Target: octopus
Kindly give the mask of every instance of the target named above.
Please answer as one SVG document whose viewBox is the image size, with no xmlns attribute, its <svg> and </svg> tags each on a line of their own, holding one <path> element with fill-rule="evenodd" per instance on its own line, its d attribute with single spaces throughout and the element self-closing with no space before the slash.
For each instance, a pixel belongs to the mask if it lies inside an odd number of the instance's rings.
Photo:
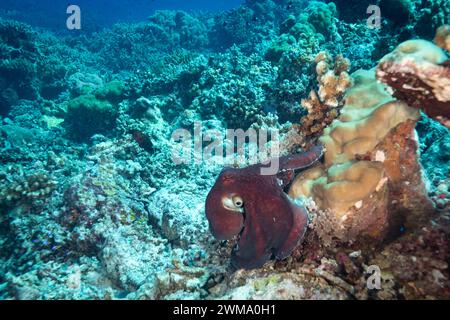
<svg viewBox="0 0 450 320">
<path fill-rule="evenodd" d="M 308 225 L 308 214 L 305 208 L 297 204 L 284 192 L 284 188 L 291 182 L 295 175 L 295 170 L 306 169 L 320 160 L 324 151 L 322 146 L 314 146 L 309 151 L 275 159 L 278 163 L 278 170 L 269 174 L 264 171 L 270 164 L 257 164 L 242 168 L 227 168 L 223 169 L 209 193 L 206 200 L 205 209 L 211 232 L 217 240 L 229 240 L 237 238 L 237 242 L 232 249 L 231 258 L 231 265 L 236 268 L 252 269 L 261 267 L 269 260 L 274 258 L 280 260 L 287 258 L 303 239 Z"/>
</svg>

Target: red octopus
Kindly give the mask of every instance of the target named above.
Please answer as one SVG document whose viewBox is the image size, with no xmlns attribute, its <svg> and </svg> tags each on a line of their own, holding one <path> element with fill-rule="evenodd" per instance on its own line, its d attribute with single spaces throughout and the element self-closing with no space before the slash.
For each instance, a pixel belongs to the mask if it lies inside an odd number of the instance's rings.
<svg viewBox="0 0 450 320">
<path fill-rule="evenodd" d="M 233 267 L 249 269 L 261 267 L 265 262 L 274 257 L 279 260 L 286 258 L 302 240 L 306 231 L 308 220 L 306 209 L 294 203 L 282 189 L 293 180 L 295 169 L 304 169 L 316 163 L 323 156 L 323 147 L 315 146 L 307 152 L 279 158 L 279 169 L 275 174 L 263 175 L 261 170 L 267 169 L 269 164 L 258 164 L 243 168 L 227 168 L 222 171 L 206 199 L 206 214 L 212 234 L 219 240 L 229 240 L 238 235 L 238 241 L 233 249 L 231 261 Z"/>
</svg>

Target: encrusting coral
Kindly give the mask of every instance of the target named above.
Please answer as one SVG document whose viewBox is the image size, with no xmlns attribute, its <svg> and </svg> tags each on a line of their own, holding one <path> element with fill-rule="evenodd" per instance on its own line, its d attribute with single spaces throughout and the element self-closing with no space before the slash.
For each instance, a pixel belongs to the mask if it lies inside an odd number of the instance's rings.
<svg viewBox="0 0 450 320">
<path fill-rule="evenodd" d="M 450 68 L 448 65 L 448 59 L 444 51 L 432 43 L 424 40 L 409 40 L 399 45 L 394 51 L 383 58 L 380 62 L 377 69 L 377 79 L 388 85 L 393 91 L 393 95 L 400 100 L 404 101 L 411 107 L 422 109 L 430 116 L 438 120 L 449 127 L 450 109 Z"/>
<path fill-rule="evenodd" d="M 412 211 L 421 212 L 425 206 L 429 210 L 416 153 L 417 145 L 414 136 L 414 127 L 420 113 L 402 102 L 394 100 L 386 91 L 385 86 L 376 81 L 374 71 L 359 70 L 352 75 L 356 85 L 347 92 L 341 114 L 325 131 L 319 141 L 325 145 L 326 151 L 324 164 L 304 172 L 297 177 L 290 189 L 290 197 L 297 198 L 304 196 L 312 197 L 321 209 L 328 210 L 338 223 L 337 229 L 343 229 L 345 240 L 357 240 L 360 236 L 382 240 L 386 235 L 392 220 L 402 220 L 403 217 L 391 217 L 392 212 L 402 212 L 401 207 L 391 211 L 389 205 L 396 202 L 399 207 L 405 206 Z M 414 210 L 411 206 L 411 202 L 418 205 Z M 422 204 L 416 204 L 416 199 L 421 199 Z M 410 213 L 410 218 L 417 215 Z"/>
</svg>

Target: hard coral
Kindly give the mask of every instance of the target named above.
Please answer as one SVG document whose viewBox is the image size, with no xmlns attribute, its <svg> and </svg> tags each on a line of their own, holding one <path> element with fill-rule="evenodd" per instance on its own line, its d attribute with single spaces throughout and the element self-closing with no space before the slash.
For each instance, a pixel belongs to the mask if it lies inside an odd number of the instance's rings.
<svg viewBox="0 0 450 320">
<path fill-rule="evenodd" d="M 339 16 L 339 19 L 343 20 L 347 22 L 355 22 L 365 17 L 366 12 L 369 5 L 374 4 L 374 1 L 370 0 L 326 0 L 325 2 L 329 3 L 333 2 L 336 5 Z"/>
<path fill-rule="evenodd" d="M 274 40 L 272 45 L 268 50 L 265 59 L 277 63 L 283 55 L 299 48 L 306 50 L 317 47 L 319 43 L 324 42 L 326 37 L 330 36 L 330 34 L 334 34 L 335 28 L 334 21 L 336 13 L 336 8 L 333 3 L 327 4 L 315 1 L 311 1 L 305 10 L 299 16 L 290 15 L 281 23 L 280 30 L 280 34 L 278 38 Z"/>
<path fill-rule="evenodd" d="M 308 114 L 301 119 L 301 126 L 298 128 L 300 132 L 304 133 L 305 136 L 313 136 L 322 133 L 325 127 L 329 125 L 338 115 L 338 111 L 336 108 L 332 108 L 322 103 L 318 97 L 316 92 L 313 89 L 310 93 L 309 98 L 302 100 L 302 106 L 308 110 Z"/>
<path fill-rule="evenodd" d="M 123 83 L 119 81 L 112 81 L 96 91 L 94 94 L 88 94 L 77 97 L 69 102 L 65 121 L 73 137 L 82 140 L 90 137 L 96 133 L 107 133 L 113 129 L 118 115 L 118 108 L 117 103 L 124 99 L 124 95 L 125 91 Z"/>
<path fill-rule="evenodd" d="M 434 41 L 437 45 L 448 52 L 450 52 L 450 25 L 445 25 L 438 28 Z"/>
<path fill-rule="evenodd" d="M 339 114 L 339 108 L 343 102 L 343 97 L 346 91 L 352 84 L 352 80 L 348 73 L 350 66 L 350 61 L 339 54 L 333 64 L 331 56 L 328 53 L 323 51 L 318 54 L 315 60 L 316 66 L 317 79 L 319 86 L 318 94 L 313 90 L 311 91 L 308 99 L 303 99 L 300 104 L 309 112 L 306 116 L 302 118 L 302 124 L 299 131 L 306 136 L 316 136 L 322 133 L 324 128 L 330 124 Z"/>
<path fill-rule="evenodd" d="M 359 71 L 352 75 L 356 85 L 348 91 L 345 100 L 345 105 L 341 111 L 341 115 L 324 131 L 324 135 L 319 140 L 326 146 L 325 161 L 324 165 L 303 172 L 291 186 L 290 195 L 295 198 L 302 196 L 312 197 L 321 209 L 329 210 L 339 222 L 338 228 L 345 230 L 347 240 L 355 240 L 362 236 L 380 240 L 385 237 L 394 212 L 401 212 L 400 208 L 390 209 L 389 203 L 393 202 L 406 206 L 415 199 L 422 199 L 422 204 L 417 207 L 417 211 L 425 211 L 430 209 L 425 194 L 416 153 L 417 146 L 412 132 L 419 113 L 405 104 L 395 100 L 385 91 L 385 87 L 377 82 L 373 71 Z M 403 197 L 410 200 L 398 200 Z"/>
<path fill-rule="evenodd" d="M 381 10 L 385 16 L 396 24 L 400 25 L 407 24 L 411 18 L 413 9 L 412 4 L 410 0 L 381 0 L 379 5 Z"/>
<path fill-rule="evenodd" d="M 308 16 L 308 22 L 312 24 L 316 30 L 316 31 L 324 35 L 328 35 L 334 19 L 337 14 L 336 6 L 333 2 L 326 4 L 322 2 L 315 1 L 311 1 L 306 9 L 306 12 Z"/>
<path fill-rule="evenodd" d="M 448 64 L 448 59 L 444 51 L 432 43 L 424 40 L 410 40 L 399 45 L 394 51 L 383 58 L 377 68 L 377 78 L 392 88 L 394 97 L 406 102 L 411 107 L 423 109 L 428 115 L 437 119 L 448 125 L 448 120 L 450 117 L 450 68 Z"/>
<path fill-rule="evenodd" d="M 443 25 L 450 23 L 450 2 L 446 0 L 417 0 L 416 5 L 415 3 L 416 12 L 414 16 L 417 21 L 414 28 L 416 33 L 420 36 L 426 38 L 432 38 L 434 33 L 437 28 Z"/>
<path fill-rule="evenodd" d="M 16 176 L 14 181 L 10 182 L 5 179 L 0 180 L 1 189 L 0 196 L 0 203 L 4 203 L 9 204 L 17 202 L 25 202 L 45 198 L 54 191 L 58 183 L 52 179 L 46 172 L 35 172 L 28 175 L 22 175 Z"/>
<path fill-rule="evenodd" d="M 330 55 L 326 52 L 320 52 L 316 58 L 316 68 L 317 78 L 319 85 L 319 98 L 324 104 L 330 107 L 338 107 L 342 102 L 342 98 L 347 90 L 352 84 L 352 80 L 348 73 L 350 66 L 350 61 L 341 55 L 337 56 L 333 65 Z"/>
</svg>

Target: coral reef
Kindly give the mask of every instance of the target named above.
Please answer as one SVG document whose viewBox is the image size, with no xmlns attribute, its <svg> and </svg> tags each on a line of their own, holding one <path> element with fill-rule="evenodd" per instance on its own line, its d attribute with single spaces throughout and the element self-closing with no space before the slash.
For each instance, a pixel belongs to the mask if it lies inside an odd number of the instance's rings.
<svg viewBox="0 0 450 320">
<path fill-rule="evenodd" d="M 334 19 L 337 14 L 337 10 L 335 5 L 333 2 L 326 4 L 322 2 L 314 1 L 310 1 L 305 11 L 308 16 L 308 22 L 314 27 L 316 31 L 324 35 L 328 35 L 333 25 Z"/>
<path fill-rule="evenodd" d="M 417 33 L 419 37 L 423 37 L 427 39 L 431 39 L 434 35 L 436 29 L 446 24 L 450 24 L 450 2 L 443 0 L 416 0 L 416 12 L 414 15 L 416 18 L 415 26 L 414 28 Z"/>
<path fill-rule="evenodd" d="M 410 0 L 380 0 L 379 5 L 382 13 L 386 17 L 398 25 L 403 25 L 407 24 L 410 20 L 412 15 L 413 5 Z"/>
<path fill-rule="evenodd" d="M 436 121 L 446 122 L 436 114 L 448 86 L 444 84 L 448 63 L 442 50 L 448 50 L 449 2 L 444 0 L 366 1 L 245 0 L 238 8 L 221 12 L 163 10 L 154 13 L 144 21 L 99 25 L 83 16 L 83 30 L 67 31 L 58 24 L 56 33 L 15 20 L 34 15 L 30 10 L 0 12 L 0 299 L 449 299 L 448 245 L 450 142 L 450 130 Z M 307 209 L 309 220 L 304 240 L 285 260 L 268 262 L 259 269 L 234 271 L 230 266 L 230 253 L 237 240 L 217 241 L 208 229 L 204 202 L 223 166 L 221 161 L 202 162 L 174 163 L 172 151 L 181 143 L 171 136 L 174 131 L 182 128 L 192 133 L 195 124 L 218 133 L 231 129 L 279 130 L 281 156 L 300 153 L 319 140 L 327 147 L 325 162 L 299 174 L 294 184 L 275 189 L 298 197 L 296 204 Z M 386 54 L 396 51 L 384 61 L 398 68 L 408 61 L 408 86 L 427 85 L 428 93 L 392 83 L 392 89 L 375 81 L 373 71 L 354 71 L 373 69 Z M 367 7 L 371 4 L 382 4 L 382 30 L 367 28 Z M 382 273 L 381 290 L 367 289 L 370 266 L 377 265 Z M 290 171 L 280 178 L 286 183 L 292 175 Z M 350 88 L 351 72 L 355 78 L 355 86 Z M 192 144 L 202 142 L 193 136 Z M 437 29 L 434 46 L 430 43 Z"/>
<path fill-rule="evenodd" d="M 47 198 L 56 187 L 56 182 L 51 179 L 46 173 L 40 173 L 36 172 L 32 174 L 24 177 L 15 177 L 13 182 L 6 180 L 7 174 L 3 173 L 4 180 L 2 182 L 0 197 L 0 203 L 11 203 L 19 201 L 28 202 L 32 201 L 34 199 L 42 199 Z"/>
<path fill-rule="evenodd" d="M 341 55 L 338 55 L 335 60 L 333 65 L 331 65 L 331 58 L 327 52 L 320 52 L 316 58 L 316 67 L 317 79 L 319 86 L 318 94 L 320 99 L 326 106 L 335 108 L 342 105 L 342 99 L 347 89 L 352 85 L 352 81 L 347 71 L 350 69 L 350 61 Z"/>
</svg>

